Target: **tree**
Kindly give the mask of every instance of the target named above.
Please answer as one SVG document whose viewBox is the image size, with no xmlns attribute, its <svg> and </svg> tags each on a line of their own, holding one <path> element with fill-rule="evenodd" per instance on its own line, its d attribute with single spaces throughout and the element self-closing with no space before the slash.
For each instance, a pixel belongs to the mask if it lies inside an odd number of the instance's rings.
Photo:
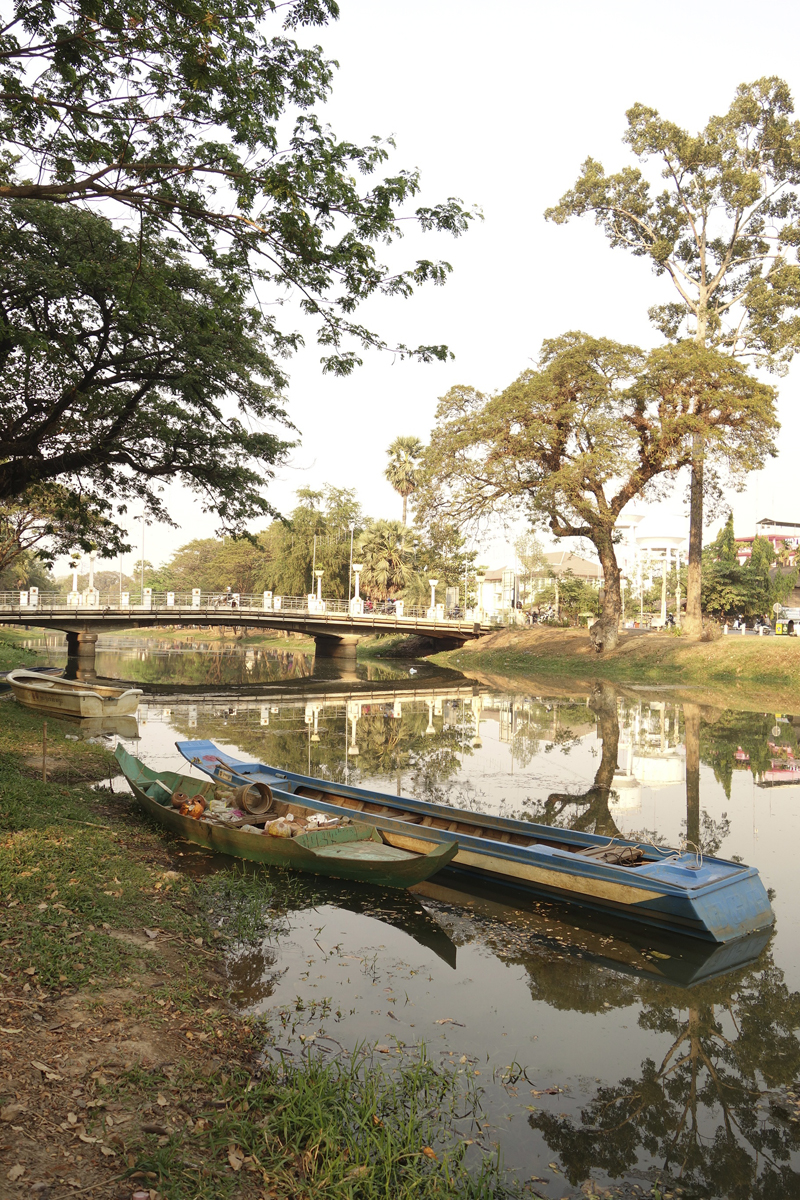
<svg viewBox="0 0 800 1200">
<path fill-rule="evenodd" d="M 377 520 L 369 523 L 359 539 L 358 552 L 364 566 L 361 578 L 365 594 L 376 599 L 384 599 L 402 592 L 408 583 L 412 573 L 411 559 L 413 554 L 413 544 L 411 534 L 405 525 L 397 521 Z"/>
<path fill-rule="evenodd" d="M 661 117 L 656 110 L 637 103 L 627 112 L 628 128 L 624 140 L 641 162 L 658 162 L 667 186 L 657 193 L 639 169 L 632 166 L 608 177 L 600 163 L 588 157 L 577 182 L 545 216 L 559 224 L 583 214 L 592 214 L 611 244 L 648 259 L 657 275 L 669 278 L 678 294 L 678 300 L 651 309 L 650 316 L 663 335 L 673 341 L 693 322 L 689 332 L 696 344 L 734 355 L 747 355 L 770 370 L 783 372 L 800 346 L 800 267 L 796 262 L 800 233 L 800 122 L 790 119 L 794 107 L 788 85 L 774 76 L 739 86 L 728 113 L 711 118 L 699 134 L 693 135 Z M 701 633 L 701 566 L 705 448 L 703 433 L 699 428 L 693 435 L 690 500 L 690 538 L 685 631 L 696 637 Z"/>
<path fill-rule="evenodd" d="M 347 597 L 350 575 L 351 522 L 355 539 L 359 536 L 364 519 L 354 490 L 334 488 L 327 484 L 322 490 L 300 489 L 297 493 L 300 503 L 293 511 L 288 521 L 276 521 L 258 539 L 265 553 L 260 585 L 283 595 L 307 595 L 315 586 L 313 569 L 324 570 L 324 589 L 327 596 L 342 598 Z"/>
<path fill-rule="evenodd" d="M 211 10 L 199 2 L 104 0 L 88 5 L 73 0 L 15 1 L 14 15 L 4 24 L 0 76 L 0 200 L 37 199 L 60 205 L 104 201 L 124 208 L 148 230 L 165 228 L 214 263 L 227 254 L 229 269 L 244 274 L 249 259 L 272 304 L 293 292 L 306 315 L 316 322 L 326 370 L 347 374 L 360 359 L 341 340 L 351 335 L 360 346 L 384 346 L 382 339 L 353 319 L 357 305 L 374 294 L 408 295 L 422 282 L 443 283 L 450 265 L 423 259 L 395 272 L 377 260 L 375 247 L 399 239 L 402 220 L 410 219 L 423 229 L 461 234 L 471 218 L 455 199 L 403 213 L 420 188 L 417 172 L 401 170 L 362 189 L 357 178 L 373 175 L 385 161 L 393 144 L 374 137 L 364 146 L 338 140 L 312 111 L 330 92 L 334 66 L 319 45 L 302 46 L 291 36 L 297 28 L 322 26 L 339 15 L 336 0 L 223 0 Z M 445 346 L 396 347 L 423 360 L 447 357 Z M 296 335 L 279 335 L 285 348 Z"/>
<path fill-rule="evenodd" d="M 89 551 L 101 543 L 106 547 L 121 549 L 122 544 L 115 527 L 99 510 L 99 504 L 59 484 L 46 484 L 31 487 L 16 500 L 0 505 L 0 572 L 6 572 L 18 558 L 35 556 L 43 566 L 52 564 L 57 554 L 68 554 L 77 548 Z"/>
<path fill-rule="evenodd" d="M 402 524 L 407 525 L 407 506 L 408 498 L 418 486 L 418 468 L 424 447 L 420 439 L 412 436 L 400 436 L 395 439 L 388 448 L 389 462 L 384 474 L 394 489 L 402 498 L 403 503 L 402 514 Z"/>
<path fill-rule="evenodd" d="M 193 267 L 171 244 L 144 231 L 136 240 L 100 216 L 40 202 L 15 202 L 0 209 L 0 502 L 15 501 L 33 488 L 50 487 L 68 524 L 79 526 L 86 513 L 94 513 L 92 537 L 101 553 L 121 550 L 123 536 L 112 519 L 137 500 L 157 519 L 169 520 L 158 484 L 179 478 L 198 494 L 204 509 L 216 509 L 223 529 L 237 533 L 252 517 L 274 511 L 260 491 L 289 444 L 263 425 L 288 424 L 279 395 L 285 379 L 273 353 L 278 336 L 271 318 L 248 304 L 248 282 L 216 269 Z"/>
<path fill-rule="evenodd" d="M 731 515 L 715 540 L 703 551 L 702 610 L 720 616 L 735 613 L 747 616 L 768 614 L 776 602 L 783 603 L 795 586 L 799 566 L 784 571 L 775 567 L 777 555 L 770 541 L 760 536 L 753 540 L 749 562 L 739 565 Z"/>
<path fill-rule="evenodd" d="M 639 349 L 575 332 L 544 342 L 538 369 L 527 369 L 510 387 L 490 398 L 466 387 L 454 387 L 439 403 L 436 426 L 425 459 L 425 490 L 419 507 L 428 512 L 446 511 L 458 523 L 493 513 L 502 505 L 522 507 L 534 524 L 543 525 L 557 536 L 587 537 L 593 542 L 604 571 L 605 593 L 602 616 L 591 628 L 592 641 L 598 652 L 616 646 L 621 609 L 620 570 L 615 551 L 615 525 L 624 506 L 637 495 L 650 492 L 690 461 L 692 436 L 700 429 L 716 452 L 744 469 L 759 463 L 772 447 L 770 438 L 774 423 L 774 390 L 751 379 L 742 365 L 724 355 L 686 343 L 653 352 L 646 359 Z"/>
</svg>

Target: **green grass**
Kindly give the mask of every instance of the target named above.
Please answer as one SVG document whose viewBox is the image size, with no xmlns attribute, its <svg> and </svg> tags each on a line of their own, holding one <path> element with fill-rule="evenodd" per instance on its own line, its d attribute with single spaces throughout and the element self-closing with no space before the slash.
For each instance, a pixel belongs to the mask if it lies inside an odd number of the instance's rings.
<svg viewBox="0 0 800 1200">
<path fill-rule="evenodd" d="M 255 1077 L 235 1069 L 210 1081 L 189 1073 L 126 1072 L 104 1093 L 141 1109 L 155 1089 L 167 1103 L 161 1108 L 168 1136 L 151 1135 L 130 1148 L 131 1175 L 149 1178 L 164 1200 L 222 1200 L 242 1194 L 242 1183 L 248 1179 L 271 1195 L 318 1200 L 389 1200 L 413 1197 L 417 1200 L 488 1200 L 517 1193 L 493 1150 L 482 1149 L 459 1131 L 465 1114 L 479 1116 L 479 1099 L 464 1078 L 433 1064 L 423 1052 L 392 1070 L 375 1064 L 364 1050 L 326 1063 L 309 1056 L 303 1064 L 274 1064 Z M 187 1093 L 197 1097 L 187 1118 Z"/>
<path fill-rule="evenodd" d="M 33 635 L 28 631 L 21 631 L 14 629 L 0 629 L 0 670 L 8 670 L 18 667 L 36 663 L 39 657 L 38 652 L 21 646 L 22 640 L 30 640 Z M 46 642 L 42 638 L 42 650 L 46 649 Z"/>
<path fill-rule="evenodd" d="M 5 901 L 0 927 L 4 987 L 28 990 L 32 1007 L 76 990 L 100 1022 L 107 1017 L 105 986 L 128 986 L 131 998 L 121 1002 L 130 1019 L 174 1038 L 171 1062 L 162 1068 L 104 1068 L 84 1077 L 87 1134 L 113 1144 L 119 1183 L 157 1188 L 161 1200 L 290 1200 L 486 1200 L 513 1192 L 494 1150 L 463 1130 L 479 1112 L 480 1095 L 472 1078 L 431 1062 L 422 1048 L 382 1063 L 367 1048 L 323 1062 L 319 1054 L 288 1065 L 276 1051 L 268 1024 L 238 1017 L 210 985 L 207 970 L 224 938 L 214 926 L 223 914 L 225 937 L 234 951 L 280 933 L 295 878 L 240 864 L 195 881 L 167 869 L 163 833 L 105 789 L 91 789 L 86 784 L 44 783 L 28 761 L 41 745 L 41 717 L 7 701 L 0 722 L 0 891 Z M 68 761 L 75 777 L 103 779 L 112 763 L 104 747 L 70 740 L 60 722 L 49 721 L 48 734 L 53 755 Z M 161 1127 L 156 1133 L 111 1123 L 105 1105 L 112 1102 Z M 161 931 L 151 952 L 142 943 L 145 929 Z"/>
</svg>

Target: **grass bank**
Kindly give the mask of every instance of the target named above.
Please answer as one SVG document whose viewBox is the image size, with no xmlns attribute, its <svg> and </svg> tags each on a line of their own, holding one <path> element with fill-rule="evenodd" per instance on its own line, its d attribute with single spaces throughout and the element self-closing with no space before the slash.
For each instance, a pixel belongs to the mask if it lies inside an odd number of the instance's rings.
<svg viewBox="0 0 800 1200">
<path fill-rule="evenodd" d="M 31 632 L 8 628 L 0 628 L 0 670 L 7 670 L 26 665 L 34 665 L 40 660 L 37 651 L 23 647 L 22 642 L 37 636 Z M 46 650 L 45 638 L 42 638 L 42 649 Z"/>
<path fill-rule="evenodd" d="M 2 1195 L 34 1194 L 55 1200 L 78 1193 L 129 1200 L 135 1188 L 153 1200 L 377 1200 L 385 1197 L 482 1200 L 510 1194 L 495 1157 L 476 1155 L 454 1130 L 464 1082 L 420 1053 L 390 1070 L 373 1062 L 371 1052 L 287 1066 L 275 1055 L 268 1026 L 239 1016 L 228 1003 L 219 929 L 211 929 L 211 915 L 223 913 L 237 947 L 260 939 L 291 891 L 291 877 L 275 885 L 244 870 L 223 871 L 197 882 L 175 869 L 178 851 L 124 799 L 88 782 L 105 779 L 114 764 L 104 746 L 76 741 L 70 729 L 48 720 L 51 782 L 41 781 L 41 719 L 8 700 L 0 702 L 0 886 L 6 902 L 0 922 L 0 1118 Z"/>
<path fill-rule="evenodd" d="M 465 644 L 462 648 L 433 656 L 432 661 L 468 673 L 472 670 L 505 676 L 568 677 L 577 681 L 604 678 L 624 683 L 638 681 L 656 684 L 737 686 L 752 683 L 800 694 L 800 639 L 784 637 L 745 637 L 730 635 L 706 642 L 694 642 L 669 634 L 622 631 L 619 647 L 609 653 L 597 656 L 584 629 L 505 629 Z"/>
</svg>

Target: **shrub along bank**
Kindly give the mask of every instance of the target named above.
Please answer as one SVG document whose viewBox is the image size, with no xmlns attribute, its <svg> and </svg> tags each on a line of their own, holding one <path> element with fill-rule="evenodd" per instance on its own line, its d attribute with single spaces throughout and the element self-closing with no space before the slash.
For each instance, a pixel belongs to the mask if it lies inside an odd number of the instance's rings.
<svg viewBox="0 0 800 1200">
<path fill-rule="evenodd" d="M 70 727 L 48 720 L 49 782 L 41 781 L 42 719 L 8 699 L 0 702 L 0 888 L 5 901 L 0 927 L 0 1107 L 2 1195 L 36 1193 L 59 1200 L 76 1192 L 129 1199 L 134 1188 L 166 1200 L 302 1197 L 306 1200 L 377 1200 L 388 1196 L 440 1200 L 498 1197 L 509 1193 L 496 1159 L 477 1157 L 470 1165 L 447 1114 L 457 1107 L 463 1083 L 420 1054 L 391 1069 L 375 1064 L 367 1047 L 360 1055 L 288 1066 L 269 1061 L 270 1031 L 263 1023 L 238 1016 L 228 1002 L 220 933 L 209 928 L 210 910 L 226 912 L 233 938 L 262 937 L 291 884 L 291 876 L 277 886 L 244 870 L 224 870 L 197 884 L 175 869 L 180 851 L 121 797 L 88 785 L 116 770 L 110 753 L 102 746 L 76 741 Z"/>
</svg>

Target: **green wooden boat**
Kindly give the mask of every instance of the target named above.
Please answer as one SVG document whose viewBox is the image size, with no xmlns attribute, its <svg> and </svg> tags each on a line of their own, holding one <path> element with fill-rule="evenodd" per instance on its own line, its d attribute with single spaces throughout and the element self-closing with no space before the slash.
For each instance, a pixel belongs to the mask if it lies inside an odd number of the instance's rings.
<svg viewBox="0 0 800 1200">
<path fill-rule="evenodd" d="M 429 879 L 457 854 L 457 842 L 435 845 L 425 853 L 412 852 L 385 844 L 379 831 L 372 825 L 357 823 L 305 833 L 289 838 L 276 837 L 243 830 L 228 822 L 191 818 L 162 802 L 178 789 L 190 798 L 212 796 L 216 785 L 210 780 L 200 781 L 175 772 L 152 770 L 117 745 L 115 756 L 138 802 L 153 819 L 187 840 L 225 854 L 271 865 L 284 866 L 320 875 L 390 887 L 406 888 Z M 280 814 L 276 810 L 268 814 L 271 820 Z M 256 823 L 260 818 L 247 818 Z"/>
</svg>

